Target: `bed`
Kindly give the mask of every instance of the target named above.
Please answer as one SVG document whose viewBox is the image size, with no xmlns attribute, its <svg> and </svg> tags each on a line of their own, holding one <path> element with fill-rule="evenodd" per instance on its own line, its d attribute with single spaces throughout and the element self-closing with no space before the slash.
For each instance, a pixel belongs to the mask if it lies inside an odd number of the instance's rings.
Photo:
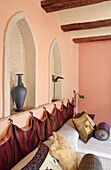
<svg viewBox="0 0 111 170">
<path fill-rule="evenodd" d="M 73 126 L 72 120 L 74 109 L 74 100 L 73 98 L 70 102 L 69 100 L 65 103 L 61 102 L 61 107 L 57 109 L 57 105 L 54 103 L 54 107 L 50 114 L 47 108 L 49 107 L 45 106 L 44 109 L 43 115 L 41 119 L 41 120 L 33 116 L 32 112 L 29 121 L 29 126 L 26 127 L 22 129 L 15 125 L 14 125 L 12 121 L 11 123 L 4 138 L 0 141 L 0 169 L 9 169 L 16 170 L 21 169 L 33 158 L 39 147 L 38 146 L 40 142 L 44 143 L 49 147 L 51 146 L 53 138 L 52 136 L 52 132 L 55 131 L 65 138 L 71 146 L 74 151 L 76 152 L 77 160 L 78 164 L 79 164 L 83 156 L 84 155 L 88 153 L 92 153 L 99 157 L 101 161 L 104 170 L 110 170 L 111 168 L 111 134 L 107 141 L 99 141 L 93 137 L 89 139 L 87 143 L 83 143 L 79 137 L 79 136 L 78 132 L 74 129 L 74 124 Z"/>
<path fill-rule="evenodd" d="M 100 141 L 98 140 L 93 137 L 90 138 L 86 144 L 79 138 L 78 137 L 77 146 L 77 155 L 78 163 L 79 163 L 81 159 L 85 154 L 90 153 L 97 155 L 100 159 L 104 170 L 110 170 L 111 168 L 111 127 L 110 130 L 110 137 L 105 141 Z M 65 123 L 67 124 L 72 127 L 73 127 L 73 124 L 71 119 L 67 122 Z"/>
<path fill-rule="evenodd" d="M 76 151 L 77 161 L 79 166 L 79 164 L 82 158 L 85 154 L 90 153 L 94 154 L 100 158 L 102 164 L 103 170 L 110 170 L 111 168 L 111 135 L 107 141 L 100 141 L 94 138 L 95 137 L 90 138 L 86 144 L 79 138 L 79 134 L 75 132 L 74 131 L 74 136 L 72 135 L 74 130 L 73 123 L 72 124 L 72 119 L 69 119 L 57 132 L 62 136 L 69 142 L 73 149 L 74 150 Z M 13 166 L 12 170 L 16 170 L 20 169 L 32 159 L 36 152 L 38 148 L 37 148 L 29 154 L 23 159 L 14 167 Z M 51 135 L 47 140 L 43 142 L 49 147 L 51 146 L 53 138 Z M 70 132 L 71 134 L 71 135 L 69 134 Z"/>
</svg>

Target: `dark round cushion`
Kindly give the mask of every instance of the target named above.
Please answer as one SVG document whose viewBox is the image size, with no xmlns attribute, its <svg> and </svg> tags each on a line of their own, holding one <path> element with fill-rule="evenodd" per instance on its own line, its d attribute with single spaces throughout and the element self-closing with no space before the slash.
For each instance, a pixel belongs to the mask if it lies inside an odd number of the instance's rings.
<svg viewBox="0 0 111 170">
<path fill-rule="evenodd" d="M 110 135 L 110 128 L 108 124 L 104 122 L 100 122 L 102 123 L 99 123 L 97 128 L 96 129 L 95 134 L 95 138 L 101 141 L 104 141 L 108 139 Z"/>
<path fill-rule="evenodd" d="M 102 165 L 100 160 L 96 155 L 92 154 L 88 154 L 84 155 L 79 165 L 79 166 L 78 170 L 102 170 Z"/>
</svg>

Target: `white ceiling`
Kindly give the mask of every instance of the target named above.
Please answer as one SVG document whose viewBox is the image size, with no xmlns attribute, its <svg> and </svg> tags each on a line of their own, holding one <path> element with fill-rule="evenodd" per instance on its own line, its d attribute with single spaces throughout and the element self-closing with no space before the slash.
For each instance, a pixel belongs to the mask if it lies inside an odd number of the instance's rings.
<svg viewBox="0 0 111 170">
<path fill-rule="evenodd" d="M 108 2 L 104 2 L 93 5 L 90 5 L 83 7 L 74 8 L 60 11 L 54 13 L 58 16 L 58 17 L 60 21 L 61 25 L 72 23 L 85 22 L 89 21 L 93 21 L 102 19 L 111 18 L 111 1 L 106 1 Z"/>
<path fill-rule="evenodd" d="M 109 2 L 105 2 L 94 5 L 84 6 L 86 7 L 81 7 L 70 9 L 59 11 L 54 13 L 57 15 L 57 16 L 62 26 L 63 25 L 74 23 L 80 23 L 84 22 L 95 21 L 105 19 L 111 19 L 111 1 L 107 1 Z M 103 27 L 105 28 L 100 28 L 92 29 L 77 31 L 71 31 L 71 37 L 74 38 L 88 37 L 91 36 L 111 35 L 111 27 Z"/>
<path fill-rule="evenodd" d="M 105 1 L 107 2 L 103 2 L 93 5 L 88 5 L 88 6 L 72 8 L 55 12 L 53 12 L 57 17 L 61 25 L 65 25 L 75 23 L 80 23 L 94 21 L 102 20 L 107 19 L 111 19 L 111 1 Z M 107 27 L 104 27 L 91 29 L 83 30 L 70 31 L 70 32 L 72 39 L 74 38 L 78 38 L 91 37 L 96 36 L 111 35 L 111 26 Z M 52 14 L 50 13 L 49 13 L 50 15 Z M 65 32 L 66 34 L 68 33 L 66 32 Z"/>
</svg>

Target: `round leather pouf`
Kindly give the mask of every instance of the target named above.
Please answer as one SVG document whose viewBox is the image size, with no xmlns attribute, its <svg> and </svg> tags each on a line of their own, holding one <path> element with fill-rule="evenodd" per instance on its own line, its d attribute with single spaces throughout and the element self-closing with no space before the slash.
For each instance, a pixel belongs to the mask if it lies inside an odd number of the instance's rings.
<svg viewBox="0 0 111 170">
<path fill-rule="evenodd" d="M 78 170 L 102 170 L 102 166 L 101 162 L 97 156 L 93 154 L 88 154 L 84 155 L 79 165 L 79 166 Z"/>
<path fill-rule="evenodd" d="M 108 139 L 110 134 L 110 128 L 108 124 L 104 122 L 100 122 L 102 123 L 99 123 L 97 128 L 96 129 L 95 134 L 95 138 L 101 141 L 104 141 Z"/>
</svg>

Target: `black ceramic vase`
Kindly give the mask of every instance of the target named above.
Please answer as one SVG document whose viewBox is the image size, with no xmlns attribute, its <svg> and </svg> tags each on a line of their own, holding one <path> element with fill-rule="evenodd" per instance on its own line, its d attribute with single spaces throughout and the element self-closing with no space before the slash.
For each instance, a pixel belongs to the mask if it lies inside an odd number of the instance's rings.
<svg viewBox="0 0 111 170">
<path fill-rule="evenodd" d="M 22 75 L 24 74 L 16 74 L 18 77 L 18 85 L 14 88 L 12 92 L 14 99 L 17 109 L 14 111 L 19 112 L 25 111 L 23 109 L 24 102 L 26 97 L 27 91 L 27 90 L 24 86 L 22 82 Z"/>
</svg>

